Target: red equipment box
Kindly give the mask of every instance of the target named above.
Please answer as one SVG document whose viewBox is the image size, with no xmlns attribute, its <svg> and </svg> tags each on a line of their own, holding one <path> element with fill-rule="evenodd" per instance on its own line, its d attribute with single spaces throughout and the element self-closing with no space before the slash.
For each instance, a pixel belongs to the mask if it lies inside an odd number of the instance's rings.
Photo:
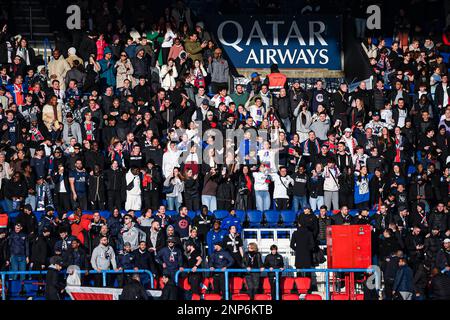
<svg viewBox="0 0 450 320">
<path fill-rule="evenodd" d="M 352 268 L 357 269 L 365 269 L 372 265 L 371 244 L 371 237 L 372 227 L 369 225 L 334 225 L 327 227 L 327 254 L 328 268 L 334 268 L 332 269 L 343 268 L 348 269 Z"/>
</svg>

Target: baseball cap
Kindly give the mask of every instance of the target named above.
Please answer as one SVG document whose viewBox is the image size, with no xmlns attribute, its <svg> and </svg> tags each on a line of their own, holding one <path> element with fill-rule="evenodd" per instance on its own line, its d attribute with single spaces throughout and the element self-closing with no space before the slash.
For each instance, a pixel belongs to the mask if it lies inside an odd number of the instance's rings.
<svg viewBox="0 0 450 320">
<path fill-rule="evenodd" d="M 260 76 L 260 74 L 256 72 L 253 72 L 250 76 L 251 78 L 255 78 L 259 76 Z"/>
<path fill-rule="evenodd" d="M 45 210 L 46 212 L 53 211 L 55 210 L 53 206 L 49 205 L 45 207 Z"/>
<path fill-rule="evenodd" d="M 72 112 L 67 112 L 66 117 L 67 118 L 73 118 L 73 116 Z"/>
<path fill-rule="evenodd" d="M 377 111 L 376 111 L 372 113 L 372 117 L 376 116 L 380 116 L 380 113 Z"/>
<path fill-rule="evenodd" d="M 169 243 L 170 242 L 175 243 L 176 241 L 174 237 L 168 237 L 167 242 Z"/>
<path fill-rule="evenodd" d="M 443 243 L 450 243 L 450 238 L 447 238 L 443 240 Z"/>
<path fill-rule="evenodd" d="M 343 131 L 346 132 L 350 132 L 351 134 L 352 130 L 351 128 L 347 128 Z"/>
</svg>

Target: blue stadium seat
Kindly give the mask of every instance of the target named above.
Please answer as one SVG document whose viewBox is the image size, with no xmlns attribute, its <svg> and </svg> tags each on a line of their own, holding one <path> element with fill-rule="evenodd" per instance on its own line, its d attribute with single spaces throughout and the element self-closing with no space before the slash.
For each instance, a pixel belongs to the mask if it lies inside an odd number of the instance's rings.
<svg viewBox="0 0 450 320">
<path fill-rule="evenodd" d="M 449 63 L 450 61 L 450 53 L 440 52 L 440 54 L 443 58 L 443 60 L 445 63 Z"/>
<path fill-rule="evenodd" d="M 277 227 L 278 225 L 279 220 L 280 216 L 280 212 L 279 211 L 271 210 L 267 210 L 269 211 L 265 211 L 264 213 L 268 227 Z"/>
<path fill-rule="evenodd" d="M 296 212 L 289 210 L 284 210 L 282 211 L 281 212 L 281 218 L 285 227 L 293 227 L 294 225 L 295 219 L 296 221 L 297 216 Z"/>
<path fill-rule="evenodd" d="M 358 215 L 359 213 L 359 211 L 354 209 L 352 210 L 350 210 L 349 213 L 352 217 L 353 215 L 353 217 Z"/>
<path fill-rule="evenodd" d="M 222 220 L 228 216 L 229 216 L 229 212 L 226 210 L 216 210 L 215 212 L 214 210 L 214 215 L 215 219 L 220 220 Z"/>
<path fill-rule="evenodd" d="M 171 217 L 175 216 L 179 213 L 175 210 L 166 210 L 166 215 L 167 215 Z"/>
<path fill-rule="evenodd" d="M 188 215 L 192 220 L 197 214 L 197 212 L 190 210 L 189 212 L 188 210 Z"/>
<path fill-rule="evenodd" d="M 247 212 L 247 214 L 249 221 L 249 226 L 252 227 L 261 227 L 261 223 L 262 219 L 263 216 L 261 211 L 257 210 L 251 210 Z"/>
<path fill-rule="evenodd" d="M 246 212 L 242 210 L 236 210 L 236 215 L 239 219 L 241 222 L 241 223 L 246 221 Z"/>
</svg>

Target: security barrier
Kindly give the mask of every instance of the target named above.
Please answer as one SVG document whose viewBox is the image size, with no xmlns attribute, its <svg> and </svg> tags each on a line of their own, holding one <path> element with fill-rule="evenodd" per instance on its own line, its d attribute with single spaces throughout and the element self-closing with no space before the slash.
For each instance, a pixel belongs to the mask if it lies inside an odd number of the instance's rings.
<svg viewBox="0 0 450 320">
<path fill-rule="evenodd" d="M 99 272 L 96 270 L 81 270 L 77 271 L 81 274 L 102 274 L 103 287 L 106 287 L 107 283 L 106 274 L 129 274 L 144 273 L 149 275 L 150 279 L 150 285 L 151 289 L 154 289 L 154 278 L 152 273 L 148 270 L 122 270 L 118 271 L 110 270 L 103 270 Z M 5 291 L 6 277 L 7 275 L 11 276 L 12 275 L 45 275 L 49 271 L 2 271 L 0 273 L 2 285 L 2 300 L 6 300 L 6 289 Z M 65 272 L 60 272 L 63 273 Z"/>
<path fill-rule="evenodd" d="M 265 269 L 262 271 L 259 269 L 253 269 L 249 270 L 245 269 L 224 269 L 226 270 L 216 269 L 212 270 L 208 269 L 197 269 L 196 272 L 220 273 L 224 273 L 225 277 L 225 300 L 229 300 L 229 273 L 262 273 L 266 272 L 275 273 L 276 300 L 280 300 L 279 284 L 280 280 L 280 274 L 291 273 L 325 273 L 326 291 L 326 300 L 330 300 L 330 286 L 329 277 L 330 273 L 372 273 L 375 275 L 376 283 L 379 283 L 380 276 L 379 271 L 371 268 L 366 269 L 283 269 L 285 270 L 277 269 Z M 177 271 L 175 278 L 175 282 L 177 286 L 180 273 L 187 273 L 192 272 L 192 269 L 185 269 L 182 271 Z"/>
</svg>

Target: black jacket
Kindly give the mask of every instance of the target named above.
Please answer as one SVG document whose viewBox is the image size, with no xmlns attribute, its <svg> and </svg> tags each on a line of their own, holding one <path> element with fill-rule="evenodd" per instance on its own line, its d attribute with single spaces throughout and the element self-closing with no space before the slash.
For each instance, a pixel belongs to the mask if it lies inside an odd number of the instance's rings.
<svg viewBox="0 0 450 320">
<path fill-rule="evenodd" d="M 48 260 L 51 256 L 53 252 L 53 248 L 54 246 L 52 240 L 48 237 L 44 237 L 42 234 L 31 239 L 31 254 L 30 261 L 39 268 L 42 265 L 48 265 Z"/>
<path fill-rule="evenodd" d="M 134 257 L 135 257 L 134 261 L 135 265 L 133 266 L 141 270 L 149 270 L 154 274 L 158 273 L 155 265 L 153 256 L 150 252 L 146 250 L 143 252 L 140 251 L 140 249 L 136 249 L 133 253 Z"/>
<path fill-rule="evenodd" d="M 291 249 L 295 251 L 295 267 L 300 269 L 305 268 L 311 268 L 313 264 L 312 257 L 312 253 L 315 247 L 315 242 L 312 234 L 305 226 L 300 226 L 292 235 L 290 245 Z"/>
<path fill-rule="evenodd" d="M 88 198 L 90 202 L 93 202 L 98 201 L 101 203 L 105 202 L 105 189 L 104 178 L 103 174 L 99 174 L 101 175 L 89 175 L 88 182 L 89 187 L 88 190 Z"/>
<path fill-rule="evenodd" d="M 125 186 L 125 176 L 122 170 L 120 169 L 115 170 L 109 169 L 107 170 L 106 170 L 104 175 L 106 187 L 106 191 L 122 191 Z"/>
<path fill-rule="evenodd" d="M 163 289 L 160 299 L 161 300 L 177 300 L 178 298 L 178 289 L 177 287 L 172 280 L 169 280 L 167 284 L 166 283 Z"/>
<path fill-rule="evenodd" d="M 45 296 L 46 300 L 61 300 L 60 292 L 64 287 L 65 289 L 65 285 L 62 280 L 62 277 L 57 270 L 53 268 L 49 268 L 49 269 L 46 276 L 46 281 Z"/>
<path fill-rule="evenodd" d="M 123 287 L 122 293 L 119 297 L 119 300 L 148 300 L 148 296 L 147 293 L 142 285 L 139 281 L 132 279 Z"/>
<path fill-rule="evenodd" d="M 436 276 L 432 278 L 431 282 L 430 291 L 430 296 L 432 300 L 450 300 L 450 277 L 447 275 L 441 274 L 437 274 Z"/>
<path fill-rule="evenodd" d="M 71 248 L 70 248 L 63 253 L 63 258 L 64 264 L 66 267 L 72 265 L 77 265 L 80 269 L 81 270 L 86 270 L 90 268 L 90 265 L 88 257 L 84 249 L 80 247 L 77 251 L 76 251 Z"/>
<path fill-rule="evenodd" d="M 25 212 L 20 212 L 16 219 L 16 223 L 21 223 L 23 229 L 22 231 L 28 235 L 30 235 L 30 233 L 36 233 L 37 231 L 37 226 L 38 224 L 37 219 L 34 213 L 28 214 L 23 213 Z"/>
</svg>

